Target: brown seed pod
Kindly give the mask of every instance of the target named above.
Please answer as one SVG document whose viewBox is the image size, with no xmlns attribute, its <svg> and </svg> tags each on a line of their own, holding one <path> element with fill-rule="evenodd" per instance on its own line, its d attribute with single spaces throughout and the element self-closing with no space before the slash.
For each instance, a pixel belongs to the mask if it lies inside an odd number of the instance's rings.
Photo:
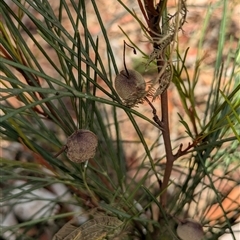
<svg viewBox="0 0 240 240">
<path fill-rule="evenodd" d="M 115 86 L 116 90 L 121 98 L 123 99 L 125 104 L 130 107 L 142 101 L 142 100 L 145 95 L 146 84 L 144 79 L 140 73 L 134 70 L 123 70 L 116 76 L 115 81 Z"/>
<path fill-rule="evenodd" d="M 199 240 L 203 239 L 204 234 L 203 229 L 200 223 L 197 222 L 191 219 L 184 219 L 186 220 L 182 220 L 182 222 L 178 225 L 177 230 L 177 235 L 183 240 Z"/>
<path fill-rule="evenodd" d="M 92 132 L 88 130 L 81 129 L 76 131 L 69 137 L 68 137 L 66 145 L 67 156 L 71 161 L 80 163 L 90 159 L 94 157 L 96 150 L 97 145 L 98 143 L 97 136 Z"/>
</svg>

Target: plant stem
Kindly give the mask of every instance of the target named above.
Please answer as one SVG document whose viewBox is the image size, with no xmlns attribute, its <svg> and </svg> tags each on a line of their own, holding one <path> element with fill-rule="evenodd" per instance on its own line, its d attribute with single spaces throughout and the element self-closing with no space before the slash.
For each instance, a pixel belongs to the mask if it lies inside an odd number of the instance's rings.
<svg viewBox="0 0 240 240">
<path fill-rule="evenodd" d="M 160 201 L 163 207 L 167 206 L 166 205 L 167 197 L 167 191 L 166 191 L 171 174 L 173 166 L 174 158 L 174 156 L 172 152 L 172 149 L 170 137 L 169 121 L 168 112 L 168 94 L 167 89 L 161 96 L 161 100 L 162 118 L 162 125 L 164 129 L 162 132 L 164 142 L 166 157 L 166 166 L 163 179 L 162 185 L 161 189 L 162 193 L 160 196 Z"/>
<path fill-rule="evenodd" d="M 163 207 L 166 206 L 167 195 L 167 191 L 166 191 L 171 174 L 174 160 L 175 160 L 172 150 L 171 142 L 170 137 L 169 123 L 168 112 L 168 96 L 167 90 L 162 93 L 161 98 L 161 103 L 162 117 L 161 126 L 164 130 L 162 131 L 165 149 L 166 157 L 166 168 L 164 173 L 163 182 L 160 190 L 162 193 L 160 197 L 160 201 Z M 163 11 L 167 1 L 160 1 L 155 6 L 154 1 L 150 0 L 144 0 L 144 4 L 146 11 L 147 15 L 147 22 L 149 29 L 149 34 L 153 40 L 158 38 L 162 33 L 160 27 L 160 20 L 162 16 Z M 165 58 L 160 54 L 156 59 L 157 63 L 158 73 L 160 73 L 165 63 L 161 60 Z M 157 49 L 160 47 L 157 41 L 153 41 L 153 49 Z M 141 5 L 139 3 L 141 11 L 144 13 Z M 155 115 L 154 116 L 155 123 L 157 119 Z M 144 15 L 145 19 L 146 19 L 146 16 Z"/>
<path fill-rule="evenodd" d="M 65 145 L 52 157 L 55 158 L 56 158 L 67 149 L 67 146 Z"/>
</svg>

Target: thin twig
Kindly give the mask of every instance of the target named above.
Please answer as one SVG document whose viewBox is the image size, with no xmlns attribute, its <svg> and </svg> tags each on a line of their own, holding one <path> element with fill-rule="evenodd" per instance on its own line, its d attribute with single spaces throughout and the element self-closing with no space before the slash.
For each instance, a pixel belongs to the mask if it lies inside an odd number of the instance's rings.
<svg viewBox="0 0 240 240">
<path fill-rule="evenodd" d="M 129 47 L 133 49 L 134 54 L 136 54 L 136 49 L 125 42 L 125 39 L 124 41 L 123 56 L 123 60 L 124 68 L 127 74 L 127 76 L 125 77 L 129 78 L 129 72 L 128 72 L 125 59 L 126 45 Z"/>
<path fill-rule="evenodd" d="M 65 145 L 52 157 L 55 158 L 57 157 L 67 149 L 67 146 Z"/>
<path fill-rule="evenodd" d="M 148 25 L 149 21 L 149 20 L 147 16 L 142 3 L 141 0 L 137 0 L 138 2 L 139 7 L 144 17 L 146 22 L 147 22 Z"/>
<path fill-rule="evenodd" d="M 157 115 L 157 111 L 156 109 L 151 102 L 147 97 L 143 98 L 146 100 L 152 109 L 153 117 L 153 119 L 157 124 L 162 131 L 164 131 L 164 129 L 162 123 Z"/>
</svg>

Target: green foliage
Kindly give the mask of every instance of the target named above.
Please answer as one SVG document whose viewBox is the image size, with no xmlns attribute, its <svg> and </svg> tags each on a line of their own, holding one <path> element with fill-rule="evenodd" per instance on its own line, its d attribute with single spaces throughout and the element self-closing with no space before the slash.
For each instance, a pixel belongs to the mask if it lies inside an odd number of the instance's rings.
<svg viewBox="0 0 240 240">
<path fill-rule="evenodd" d="M 165 61 L 170 61 L 173 57 L 177 59 L 176 64 L 172 64 L 172 80 L 181 100 L 183 108 L 188 119 L 179 115 L 179 121 L 184 128 L 191 142 L 185 151 L 180 146 L 176 154 L 170 155 L 175 159 L 174 168 L 183 179 L 181 183 L 172 179 L 167 182 L 167 187 L 175 189 L 166 207 L 159 200 L 167 189 L 162 189 L 160 183 L 165 173 L 166 163 L 162 160 L 169 157 L 168 153 L 163 153 L 155 160 L 152 153 L 161 135 L 158 121 L 149 118 L 137 108 L 132 109 L 125 106 L 115 90 L 113 79 L 119 71 L 107 32 L 97 5 L 96 1 L 60 1 L 57 10 L 46 0 L 24 1 L 12 0 L 15 11 L 4 1 L 0 1 L 0 12 L 3 18 L 0 23 L 1 73 L 1 108 L 2 112 L 0 132 L 4 140 L 12 143 L 17 142 L 21 144 L 25 152 L 32 156 L 30 162 L 18 161 L 11 158 L 1 158 L 2 206 L 11 210 L 19 199 L 25 199 L 27 194 L 32 195 L 31 200 L 41 200 L 41 197 L 33 194 L 34 190 L 48 188 L 57 183 L 65 185 L 72 198 L 64 200 L 65 193 L 59 194 L 56 199 L 51 199 L 52 206 L 63 206 L 60 212 L 51 215 L 46 207 L 48 214 L 32 217 L 13 226 L 6 226 L 1 229 L 1 235 L 9 231 L 20 239 L 37 239 L 41 231 L 32 237 L 28 233 L 36 224 L 42 230 L 48 226 L 50 221 L 55 221 L 57 228 L 54 233 L 74 215 L 92 214 L 93 208 L 106 222 L 103 228 L 115 228 L 109 222 L 111 218 L 116 220 L 116 230 L 121 225 L 122 234 L 118 239 L 178 239 L 175 230 L 178 221 L 175 216 L 182 218 L 191 214 L 187 206 L 191 207 L 205 225 L 206 239 L 216 239 L 229 229 L 239 215 L 239 206 L 232 210 L 236 214 L 230 216 L 224 211 L 224 221 L 218 219 L 214 227 L 205 220 L 207 205 L 201 210 L 198 201 L 210 192 L 214 194 L 214 200 L 209 201 L 209 205 L 217 201 L 220 206 L 227 195 L 220 194 L 215 184 L 216 178 L 221 182 L 227 179 L 235 182 L 229 174 L 240 166 L 240 55 L 240 51 L 234 51 L 224 64 L 222 62 L 228 16 L 227 1 L 223 1 L 223 15 L 220 29 L 216 63 L 209 96 L 203 113 L 198 112 L 195 96 L 200 79 L 202 57 L 199 52 L 192 79 L 185 64 L 188 54 L 187 50 L 183 56 L 168 43 Z M 67 138 L 77 129 L 89 129 L 98 136 L 98 146 L 96 156 L 85 165 L 71 162 L 64 153 L 58 157 L 54 155 L 66 144 Z M 129 175 L 129 167 L 125 161 L 126 141 L 121 137 L 123 129 L 118 117 L 120 113 L 126 115 L 126 120 L 139 138 L 135 148 L 143 148 L 144 152 L 133 176 Z M 86 4 L 91 5 L 101 30 L 100 37 L 93 36 L 89 29 L 89 17 Z M 159 132 L 156 142 L 149 145 L 138 122 L 143 122 Z M 137 21 L 150 42 L 151 36 L 147 33 L 147 28 L 134 11 L 119 0 L 120 5 Z M 89 223 L 96 222 L 97 227 L 86 230 L 87 234 L 97 228 L 96 234 L 101 233 L 101 237 L 96 235 L 91 239 L 104 239 L 106 231 L 100 231 L 98 221 L 91 219 Z M 209 10 L 199 43 L 201 49 L 211 12 Z M 167 13 L 166 1 L 162 1 L 161 16 L 164 20 Z M 82 232 L 86 223 L 81 226 L 74 225 L 70 230 Z M 63 16 L 67 16 L 71 24 L 68 29 L 63 25 L 64 20 Z M 83 207 L 79 212 L 69 210 L 68 205 Z M 215 175 L 215 168 L 222 169 L 224 176 Z M 25 24 L 27 18 L 34 29 L 28 29 Z M 153 205 L 157 208 L 158 216 L 154 218 Z M 232 70 L 230 77 L 226 75 L 230 65 Z M 34 53 L 28 45 L 34 44 Z M 182 135 L 178 140 L 183 141 L 186 136 Z M 151 64 L 158 66 L 154 58 Z M 149 178 L 155 179 L 149 186 Z M 185 81 L 182 77 L 183 72 L 187 77 Z M 179 29 L 174 29 L 175 37 Z M 142 52 L 144 59 L 149 57 Z M 18 186 L 13 183 L 21 180 Z M 13 192 L 19 188 L 21 192 Z M 101 55 L 104 48 L 105 56 Z M 170 137 L 169 130 L 165 129 Z M 122 32 L 128 37 L 121 27 Z"/>
</svg>

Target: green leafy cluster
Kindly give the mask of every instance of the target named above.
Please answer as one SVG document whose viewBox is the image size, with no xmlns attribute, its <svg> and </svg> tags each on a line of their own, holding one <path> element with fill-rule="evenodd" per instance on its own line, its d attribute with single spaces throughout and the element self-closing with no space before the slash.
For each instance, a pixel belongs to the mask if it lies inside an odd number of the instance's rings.
<svg viewBox="0 0 240 240">
<path fill-rule="evenodd" d="M 179 115 L 180 121 L 192 143 L 187 151 L 180 151 L 174 156 L 181 157 L 183 164 L 176 160 L 176 168 L 180 176 L 184 176 L 184 181 L 179 188 L 179 182 L 171 180 L 169 187 L 174 187 L 175 191 L 171 197 L 172 201 L 164 208 L 159 202 L 162 192 L 155 189 L 164 173 L 164 152 L 156 162 L 151 153 L 157 141 L 149 146 L 139 125 L 140 120 L 159 131 L 158 125 L 139 110 L 125 107 L 115 90 L 113 80 L 119 71 L 107 32 L 97 5 L 97 1 L 88 1 L 61 0 L 55 10 L 48 0 L 11 0 L 15 10 L 5 1 L 0 1 L 0 13 L 2 17 L 0 23 L 0 63 L 1 101 L 0 105 L 2 113 L 0 131 L 4 141 L 12 143 L 17 142 L 21 144 L 23 151 L 31 156 L 29 162 L 17 161 L 14 157 L 1 157 L 1 179 L 3 207 L 14 208 L 15 200 L 38 189 L 49 188 L 54 184 L 59 183 L 66 185 L 72 197 L 69 201 L 65 201 L 62 194 L 52 201 L 55 205 L 59 204 L 67 209 L 68 204 L 80 206 L 87 212 L 94 208 L 104 213 L 106 220 L 114 218 L 125 232 L 123 239 L 176 239 L 176 221 L 171 216 L 182 216 L 189 213 L 185 210 L 187 205 L 195 204 L 201 197 L 203 191 L 195 191 L 200 183 L 203 190 L 214 191 L 215 199 L 219 204 L 227 197 L 221 195 L 214 184 L 214 171 L 217 167 L 222 168 L 226 176 L 220 177 L 220 182 L 229 178 L 227 174 L 240 167 L 240 148 L 240 41 L 236 52 L 230 53 L 223 66 L 222 59 L 228 18 L 227 0 L 223 1 L 223 15 L 220 31 L 215 70 L 208 100 L 203 113 L 197 111 L 195 98 L 201 69 L 201 58 L 200 53 L 195 65 L 194 77 L 190 79 L 186 65 L 187 51 L 182 55 L 176 50 L 177 61 L 173 66 L 172 81 L 179 94 L 184 110 L 189 119 L 184 118 Z M 89 129 L 97 135 L 99 144 L 95 158 L 86 165 L 72 162 L 63 154 L 57 158 L 53 156 L 66 144 L 66 139 L 77 129 Z M 119 119 L 119 112 L 123 113 L 139 139 L 136 143 L 137 149 L 140 145 L 145 150 L 134 176 L 130 178 L 128 174 L 128 166 L 125 160 L 125 148 L 129 142 L 121 138 L 121 123 Z M 64 225 L 76 212 L 68 211 L 60 212 L 52 216 L 43 216 L 18 223 L 17 225 L 2 227 L 1 235 L 9 231 L 22 239 L 35 239 L 39 236 L 28 237 L 28 232 L 35 226 L 41 226 L 42 231 L 53 220 L 60 225 Z M 224 213 L 225 221 L 216 223 L 217 229 L 206 222 L 206 239 L 215 239 L 229 229 L 239 214 L 239 208 L 235 208 L 235 215 L 229 218 L 228 213 Z M 89 31 L 89 15 L 87 11 L 90 4 L 101 30 L 98 38 Z M 144 30 L 144 24 L 133 10 L 120 0 L 118 1 L 139 24 L 140 28 Z M 209 10 L 199 43 L 199 50 L 202 47 L 206 29 L 211 13 Z M 155 220 L 152 205 L 156 205 L 161 217 Z M 71 30 L 64 27 L 64 16 L 68 16 Z M 166 0 L 162 13 L 163 18 L 167 16 Z M 148 181 L 153 175 L 157 181 L 149 186 Z M 22 193 L 12 194 L 15 188 L 24 189 Z M 30 22 L 34 29 L 29 29 L 25 24 L 26 19 Z M 12 183 L 22 180 L 22 185 L 17 187 Z M 226 72 L 230 65 L 232 70 L 229 77 Z M 182 80 L 182 73 L 186 73 L 186 80 Z M 141 172 L 144 172 L 140 180 L 136 181 Z M 193 207 L 199 213 L 198 204 Z M 44 65 L 39 61 L 44 58 Z M 208 179 L 208 184 L 201 180 Z M 205 215 L 200 215 L 203 222 Z M 29 43 L 34 45 L 33 51 Z M 105 56 L 101 55 L 104 48 Z M 122 29 L 127 38 L 132 41 Z M 35 195 L 36 200 L 41 199 Z"/>
</svg>

